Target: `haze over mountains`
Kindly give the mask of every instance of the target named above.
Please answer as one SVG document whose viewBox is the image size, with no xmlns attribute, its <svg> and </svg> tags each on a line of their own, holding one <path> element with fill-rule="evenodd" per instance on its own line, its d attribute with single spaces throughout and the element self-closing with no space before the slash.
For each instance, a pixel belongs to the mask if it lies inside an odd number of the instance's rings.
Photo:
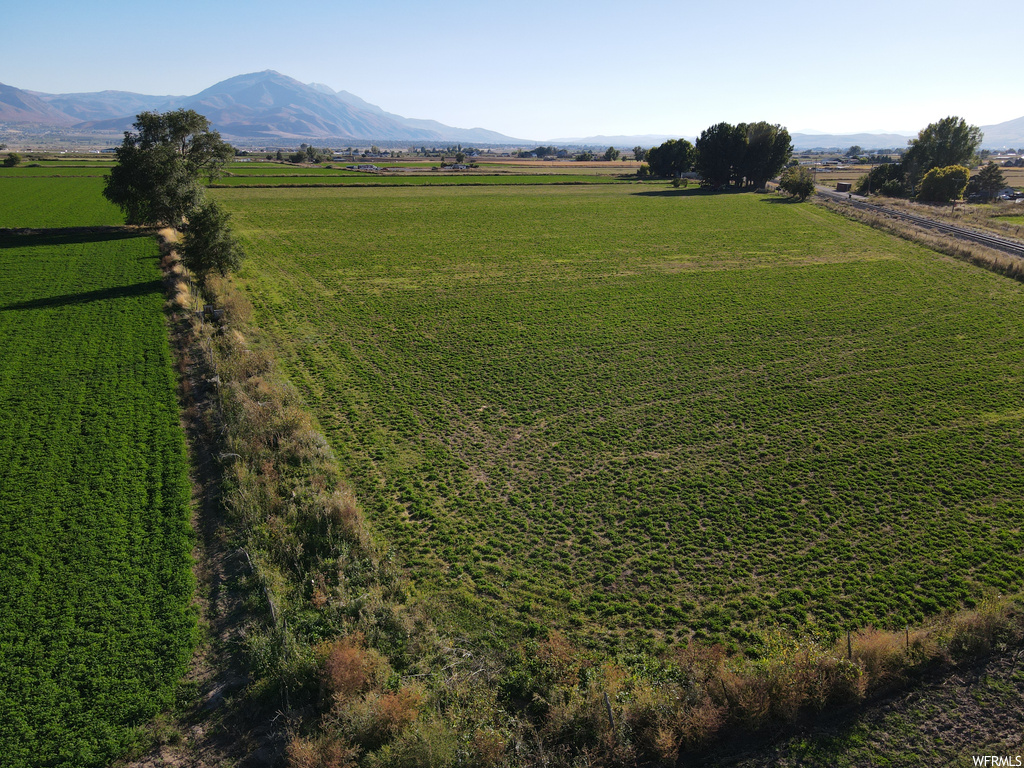
<svg viewBox="0 0 1024 768">
<path fill-rule="evenodd" d="M 27 91 L 0 83 L 0 123 L 52 126 L 73 129 L 77 132 L 120 133 L 131 128 L 135 115 L 144 110 L 164 111 L 181 108 L 192 109 L 206 116 L 216 130 L 229 140 L 267 143 L 296 144 L 300 142 L 336 140 L 451 142 L 486 144 L 516 144 L 525 141 L 482 128 L 467 129 L 448 126 L 433 120 L 413 119 L 390 113 L 345 91 L 337 92 L 322 84 L 304 84 L 292 78 L 268 70 L 230 78 L 192 96 L 153 96 L 116 91 L 80 94 L 49 94 Z"/>
<path fill-rule="evenodd" d="M 51 127 L 83 133 L 120 135 L 141 111 L 186 108 L 202 113 L 225 138 L 236 143 L 293 145 L 301 142 L 346 143 L 354 141 L 479 144 L 525 146 L 538 140 L 517 138 L 482 128 L 456 128 L 433 120 L 408 118 L 386 111 L 346 91 L 337 91 L 318 83 L 306 84 L 271 70 L 232 77 L 192 96 L 155 96 L 117 91 L 69 94 L 45 94 L 0 84 L 0 127 Z M 866 149 L 903 147 L 910 136 L 899 134 L 856 133 L 844 134 L 792 133 L 795 149 L 860 146 Z M 649 134 L 629 136 L 595 136 L 553 139 L 536 143 L 630 147 L 634 145 L 653 146 L 678 135 Z M 985 135 L 984 147 L 1024 146 L 1024 117 L 982 128 Z"/>
</svg>

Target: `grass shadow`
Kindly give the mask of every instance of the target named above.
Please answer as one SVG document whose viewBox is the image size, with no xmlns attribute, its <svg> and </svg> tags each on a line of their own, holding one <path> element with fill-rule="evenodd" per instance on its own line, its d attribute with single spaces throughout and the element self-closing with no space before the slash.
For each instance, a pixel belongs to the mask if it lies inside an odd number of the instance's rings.
<svg viewBox="0 0 1024 768">
<path fill-rule="evenodd" d="M 40 309 L 75 305 L 98 301 L 142 296 L 163 291 L 161 280 L 153 280 L 126 286 L 113 287 L 78 293 L 44 297 L 15 303 L 0 307 L 0 312 Z"/>
</svg>

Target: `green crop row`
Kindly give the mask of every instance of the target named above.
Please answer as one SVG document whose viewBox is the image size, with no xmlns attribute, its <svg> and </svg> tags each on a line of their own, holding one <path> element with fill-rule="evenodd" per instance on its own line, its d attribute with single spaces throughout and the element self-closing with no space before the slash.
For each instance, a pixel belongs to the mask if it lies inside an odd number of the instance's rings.
<svg viewBox="0 0 1024 768">
<path fill-rule="evenodd" d="M 243 274 L 260 320 L 287 353 L 291 374 L 321 422 L 382 536 L 392 542 L 412 577 L 449 620 L 469 632 L 485 617 L 510 637 L 547 625 L 600 645 L 634 647 L 704 637 L 749 650 L 770 626 L 828 635 L 869 624 L 900 625 L 1023 583 L 1020 524 L 1024 485 L 1018 474 L 1023 412 L 1016 397 L 1024 346 L 1018 314 L 1021 286 L 807 206 L 785 205 L 754 195 L 712 196 L 641 185 L 427 189 L 217 190 L 232 212 L 251 259 Z"/>
<path fill-rule="evenodd" d="M 0 236 L 0 467 L 0 592 L 5 598 L 0 620 L 0 751 L 4 766 L 105 766 L 124 753 L 138 727 L 171 701 L 173 690 L 190 657 L 195 637 L 190 560 L 189 489 L 183 436 L 179 427 L 174 377 L 161 309 L 163 304 L 157 250 L 151 238 L 107 232 L 54 230 Z M 51 225 L 62 220 L 61 206 L 86 201 L 85 187 L 50 179 L 50 209 L 37 197 L 36 218 L 5 220 L 4 224 Z M 93 223 L 108 220 L 85 204 L 64 223 Z M 31 179 L 21 187 L 25 200 L 41 192 Z"/>
</svg>

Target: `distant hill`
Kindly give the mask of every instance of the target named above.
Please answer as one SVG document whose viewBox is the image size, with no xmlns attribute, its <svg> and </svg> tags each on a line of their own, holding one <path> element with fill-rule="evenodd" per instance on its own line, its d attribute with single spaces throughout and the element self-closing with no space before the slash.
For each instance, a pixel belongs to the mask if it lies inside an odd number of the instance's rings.
<svg viewBox="0 0 1024 768">
<path fill-rule="evenodd" d="M 370 141 L 457 142 L 471 144 L 519 144 L 521 140 L 482 128 L 456 128 L 431 120 L 411 119 L 387 112 L 347 92 L 336 92 L 322 84 L 307 85 L 272 70 L 232 77 L 190 97 L 152 96 L 113 91 L 82 94 L 41 94 L 0 85 L 0 122 L 72 127 L 77 131 L 118 132 L 130 129 L 136 115 L 144 110 L 194 109 L 207 117 L 215 129 L 230 140 L 257 140 L 263 143 L 310 141 Z"/>
<path fill-rule="evenodd" d="M 845 150 L 852 146 L 859 146 L 866 150 L 873 150 L 891 148 L 905 148 L 911 135 L 880 133 L 830 134 L 821 134 L 795 133 L 790 136 L 795 150 L 822 149 L 828 149 L 833 148 Z"/>
<path fill-rule="evenodd" d="M 356 141 L 483 144 L 528 146 L 534 144 L 631 148 L 656 146 L 671 138 L 696 138 L 677 134 L 607 135 L 542 140 L 515 138 L 483 128 L 456 128 L 433 120 L 409 118 L 388 112 L 347 91 L 336 91 L 320 83 L 305 84 L 270 69 L 226 79 L 193 96 L 156 96 L 117 91 L 70 94 L 45 94 L 0 84 L 0 123 L 23 126 L 56 127 L 82 133 L 119 133 L 130 128 L 139 111 L 191 108 L 205 115 L 228 140 L 272 145 L 311 142 L 335 143 Z M 845 149 L 857 144 L 866 150 L 905 147 L 912 135 L 881 133 L 824 134 L 803 132 L 791 134 L 795 149 Z M 983 127 L 985 148 L 1024 147 L 1024 117 Z"/>
<path fill-rule="evenodd" d="M 670 139 L 686 138 L 693 143 L 695 136 L 688 136 L 661 134 L 643 134 L 641 135 L 597 135 L 585 137 L 558 138 L 545 141 L 544 144 L 559 146 L 591 146 L 605 148 L 609 146 L 621 148 L 631 148 L 638 145 L 647 148 L 659 145 Z"/>
<path fill-rule="evenodd" d="M 96 93 L 62 94 L 54 94 L 32 93 L 43 101 L 77 122 L 82 122 L 108 119 L 112 116 L 136 115 L 141 112 L 160 108 L 182 97 L 162 96 L 151 96 L 127 92 L 110 90 Z"/>
<path fill-rule="evenodd" d="M 990 149 L 1011 148 L 1019 148 L 1024 147 L 1024 117 L 1014 119 L 993 125 L 981 126 L 984 136 L 982 147 Z"/>
<path fill-rule="evenodd" d="M 794 133 L 792 137 L 794 148 L 798 150 L 825 148 L 833 148 L 846 149 L 856 144 L 867 150 L 876 149 L 906 147 L 909 140 L 916 137 L 916 133 L 910 135 L 874 133 L 838 134 Z M 1024 146 L 1024 117 L 997 124 L 980 126 L 984 136 L 982 144 L 983 148 L 993 149 Z"/>
<path fill-rule="evenodd" d="M 865 132 L 846 134 L 832 134 L 807 131 L 790 134 L 795 151 L 838 149 L 844 150 L 856 145 L 868 150 L 905 148 L 909 140 L 918 134 L 884 133 Z M 670 138 L 686 138 L 692 142 L 696 137 L 681 135 L 618 135 L 614 136 L 594 135 L 596 136 L 552 139 L 544 143 L 562 146 L 587 145 L 604 147 L 611 146 L 627 148 L 637 145 L 645 147 L 657 146 Z M 992 149 L 1012 147 L 1017 148 L 1024 147 L 1024 117 L 994 125 L 980 126 L 984 136 L 982 147 Z"/>
<path fill-rule="evenodd" d="M 8 85 L 0 84 L 0 122 L 23 124 L 38 124 L 63 127 L 72 125 L 79 121 L 47 103 L 38 95 Z"/>
</svg>

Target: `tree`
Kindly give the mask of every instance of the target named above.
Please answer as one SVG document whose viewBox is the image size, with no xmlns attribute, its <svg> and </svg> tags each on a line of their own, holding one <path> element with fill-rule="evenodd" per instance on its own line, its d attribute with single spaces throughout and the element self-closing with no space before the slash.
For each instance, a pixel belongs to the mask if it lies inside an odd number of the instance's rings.
<svg viewBox="0 0 1024 768">
<path fill-rule="evenodd" d="M 650 173 L 655 176 L 666 177 L 675 177 L 692 169 L 695 157 L 695 148 L 687 139 L 671 139 L 656 147 L 651 148 L 647 153 L 647 161 Z"/>
<path fill-rule="evenodd" d="M 846 151 L 845 156 L 848 157 L 856 157 L 860 156 L 863 152 L 862 146 L 857 145 L 853 145 Z"/>
<path fill-rule="evenodd" d="M 615 161 L 619 159 L 620 155 L 620 151 L 610 145 L 605 152 L 603 156 L 606 161 Z"/>
<path fill-rule="evenodd" d="M 814 192 L 814 181 L 812 173 L 806 166 L 790 166 L 782 174 L 779 187 L 783 190 L 803 201 Z"/>
<path fill-rule="evenodd" d="M 965 166 L 969 165 L 983 138 L 980 128 L 967 124 L 963 118 L 951 116 L 931 124 L 921 130 L 917 138 L 911 140 L 902 161 L 909 185 L 914 188 L 927 172 L 933 169 L 954 166 Z"/>
<path fill-rule="evenodd" d="M 967 188 L 967 193 L 976 193 L 988 200 L 993 199 L 1006 185 L 1005 178 L 996 162 L 988 162 L 978 173 L 969 180 Z"/>
<path fill-rule="evenodd" d="M 934 202 L 950 202 L 961 198 L 969 180 L 970 172 L 967 167 L 960 165 L 953 165 L 945 167 L 933 168 L 922 177 L 918 195 L 918 199 Z"/>
<path fill-rule="evenodd" d="M 718 188 L 727 184 L 734 178 L 736 169 L 741 165 L 746 144 L 746 130 L 744 125 L 734 126 L 724 121 L 704 130 L 698 138 L 695 145 L 696 155 L 694 166 L 702 178 L 705 185 Z"/>
<path fill-rule="evenodd" d="M 456 153 L 455 159 L 457 164 L 464 164 L 466 157 L 465 153 L 460 151 L 460 152 Z"/>
<path fill-rule="evenodd" d="M 219 133 L 212 131 L 206 118 L 192 110 L 181 109 L 169 113 L 144 112 L 139 114 L 134 124 L 135 132 L 126 131 L 122 145 L 116 150 L 117 164 L 105 178 L 104 196 L 123 210 L 128 224 L 180 226 L 186 216 L 202 202 L 201 177 L 211 181 L 218 176 L 222 167 L 233 155 L 232 147 L 221 140 Z"/>
<path fill-rule="evenodd" d="M 181 251 L 183 264 L 203 282 L 209 273 L 215 271 L 223 275 L 239 267 L 244 257 L 244 253 L 231 231 L 229 224 L 230 215 L 218 206 L 214 200 L 204 202 L 190 213 L 188 220 L 183 227 L 184 240 Z"/>
<path fill-rule="evenodd" d="M 594 158 L 593 152 L 588 150 L 584 150 L 574 156 L 574 160 L 583 162 L 592 161 Z"/>
<path fill-rule="evenodd" d="M 20 154 L 14 152 L 10 152 L 3 162 L 4 167 L 15 167 L 21 162 L 22 158 Z"/>
<path fill-rule="evenodd" d="M 738 184 L 744 184 L 749 187 L 763 188 L 769 180 L 781 172 L 792 154 L 793 149 L 787 129 L 777 124 L 773 125 L 763 121 L 738 125 L 736 131 L 744 133 L 745 145 L 734 164 L 734 175 Z"/>
<path fill-rule="evenodd" d="M 867 174 L 859 179 L 854 191 L 858 194 L 864 195 L 875 193 L 891 197 L 904 197 L 904 182 L 905 176 L 903 167 L 901 163 L 886 163 L 875 167 Z"/>
<path fill-rule="evenodd" d="M 640 146 L 638 145 L 633 148 L 633 153 L 634 159 L 638 162 L 643 162 L 646 158 L 646 151 Z"/>
</svg>

